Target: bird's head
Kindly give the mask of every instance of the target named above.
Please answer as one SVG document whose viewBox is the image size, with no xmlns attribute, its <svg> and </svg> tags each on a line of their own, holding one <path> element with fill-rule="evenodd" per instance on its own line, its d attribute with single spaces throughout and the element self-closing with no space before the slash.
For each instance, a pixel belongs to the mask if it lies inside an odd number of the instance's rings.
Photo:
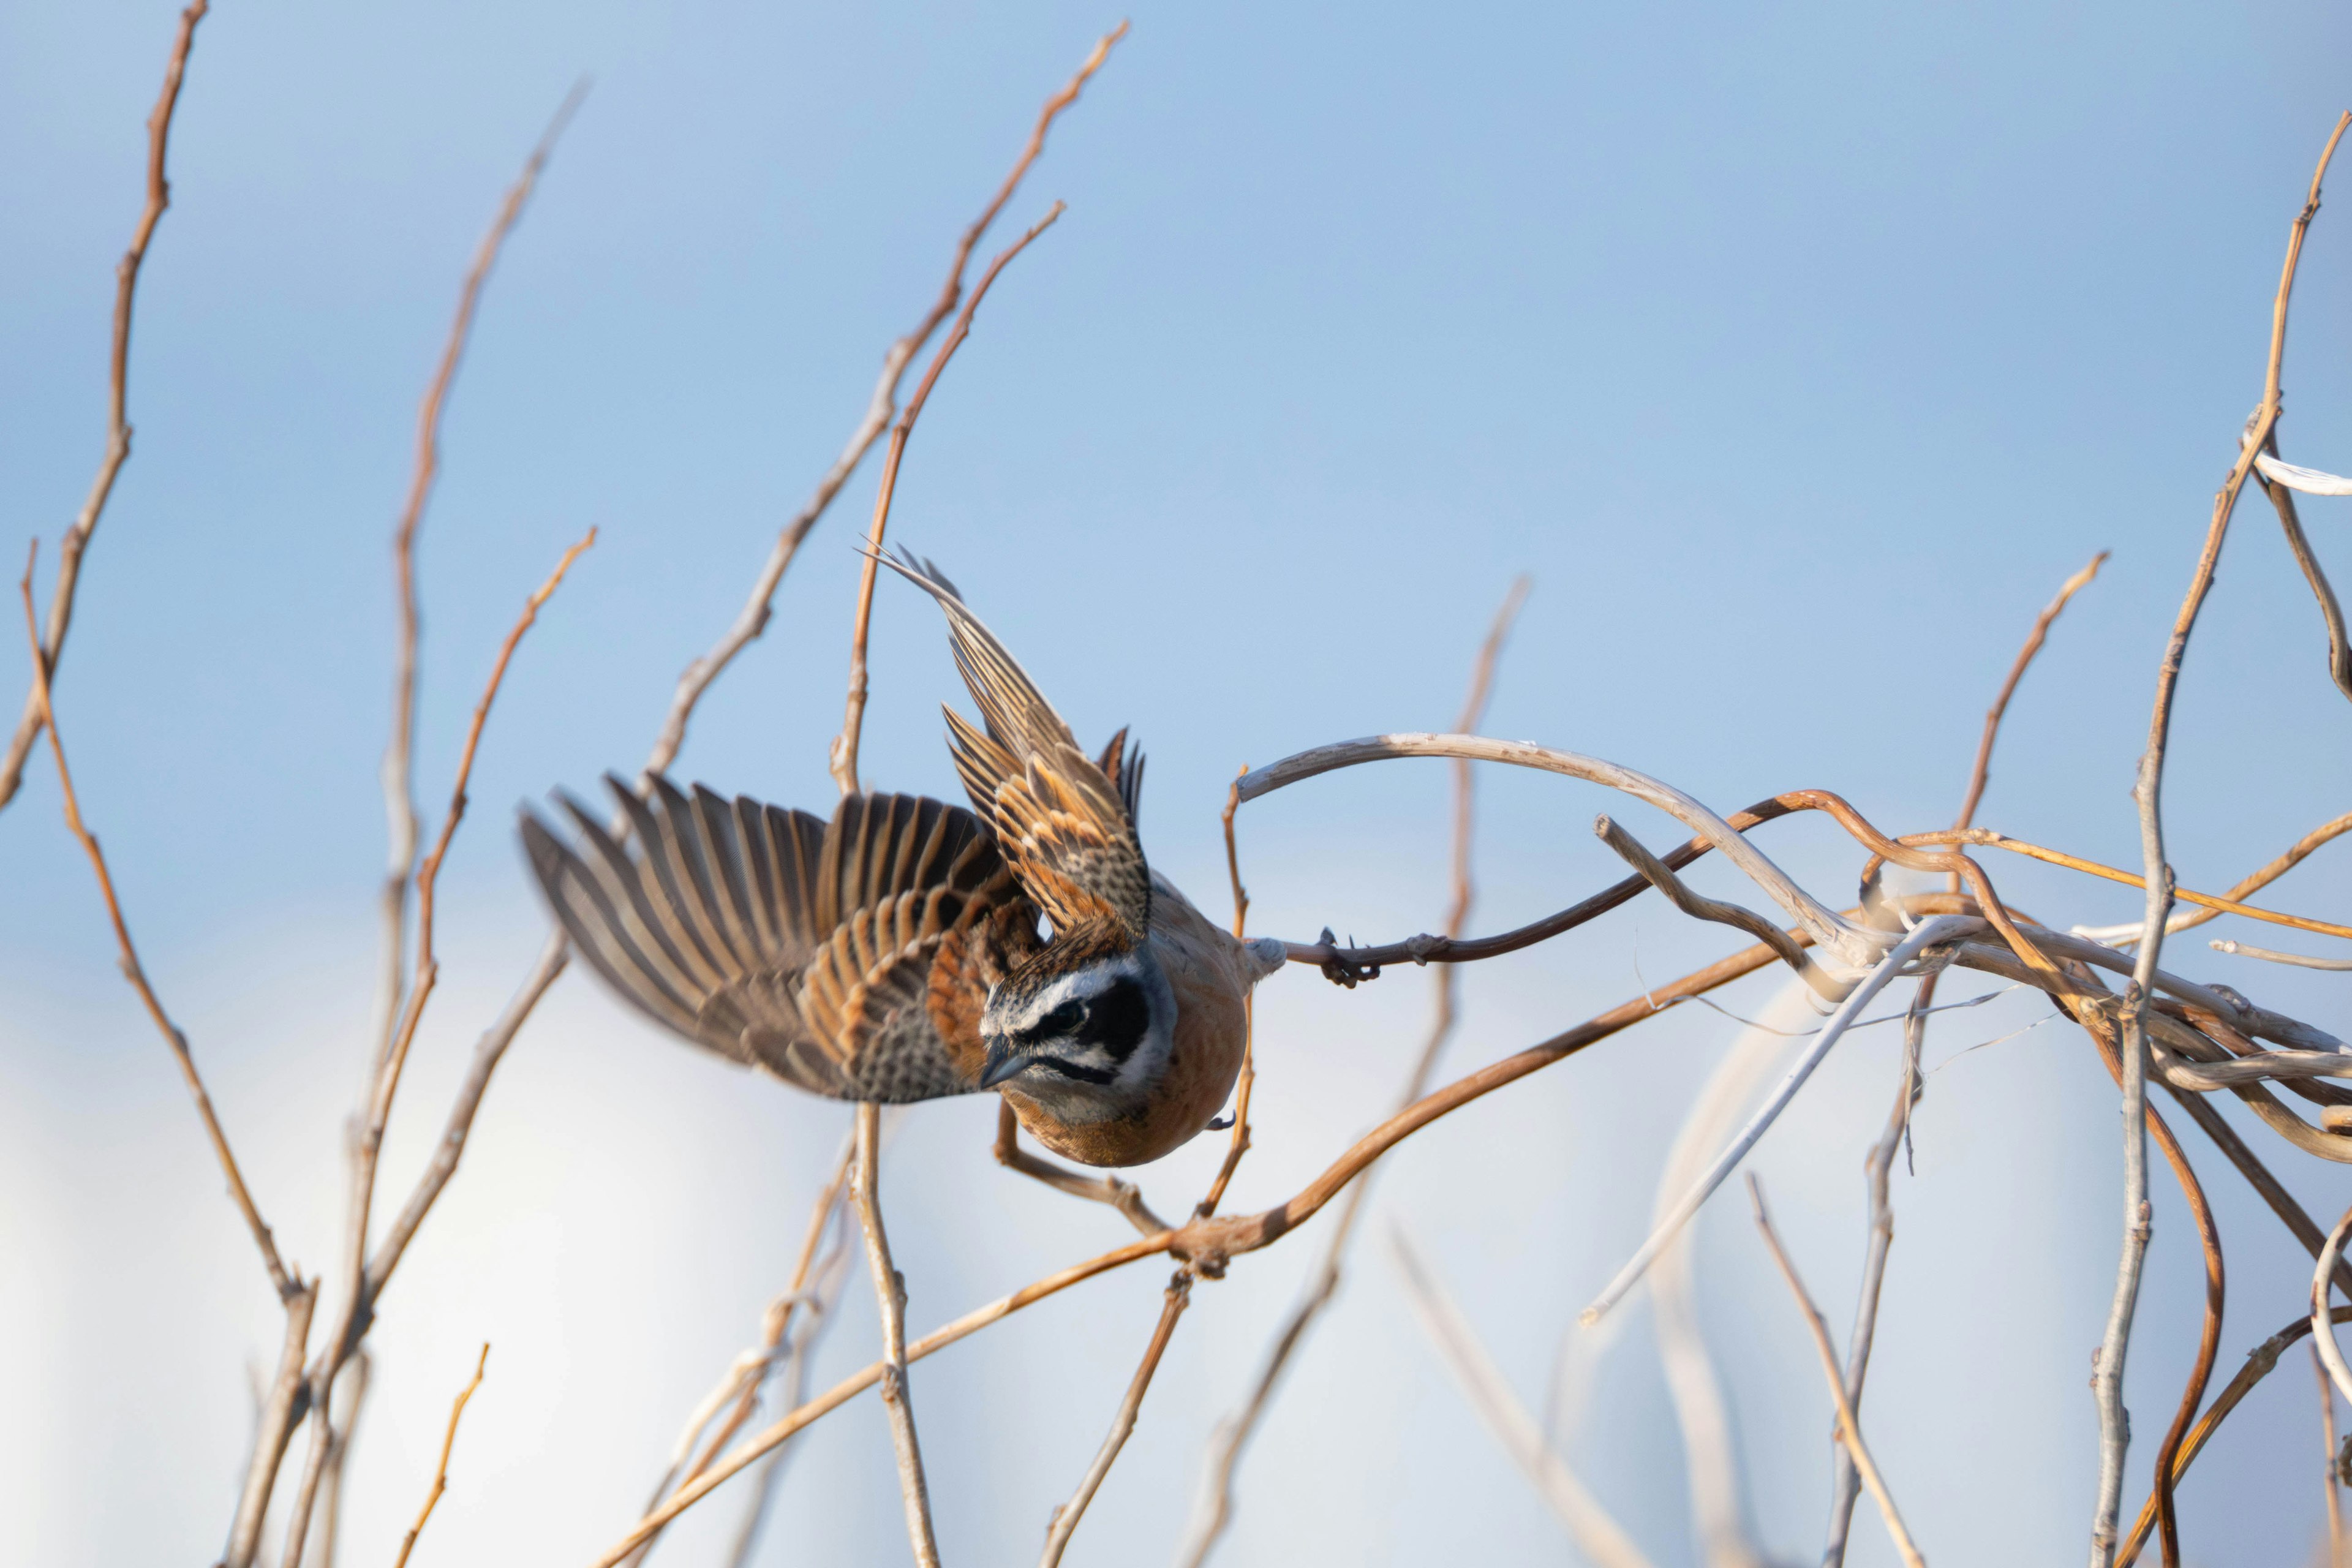
<svg viewBox="0 0 2352 1568">
<path fill-rule="evenodd" d="M 1173 1041 L 1177 1005 L 1170 981 L 1148 945 L 1126 947 L 1059 941 L 1020 966 L 991 990 L 980 1029 L 986 1052 L 982 1087 L 1004 1087 L 1064 1121 L 1096 1121 L 1128 1113 L 1145 1100 L 1166 1070 Z"/>
</svg>

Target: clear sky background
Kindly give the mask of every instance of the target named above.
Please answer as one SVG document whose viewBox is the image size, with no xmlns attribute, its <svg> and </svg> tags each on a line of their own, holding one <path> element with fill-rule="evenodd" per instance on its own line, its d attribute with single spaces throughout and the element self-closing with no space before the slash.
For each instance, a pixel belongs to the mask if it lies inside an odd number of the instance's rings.
<svg viewBox="0 0 2352 1568">
<path fill-rule="evenodd" d="M 1003 232 L 1065 199 L 1061 224 L 1006 272 L 916 437 L 893 535 L 940 561 L 1088 739 L 1132 722 L 1152 757 L 1145 841 L 1155 863 L 1218 908 L 1223 782 L 1310 743 L 1389 729 L 1443 728 L 1513 574 L 1534 582 L 1486 731 L 1593 752 L 1645 770 L 1727 809 L 1797 786 L 1829 787 L 1892 831 L 1948 821 L 1986 701 L 2056 585 L 2100 548 L 2115 554 L 2062 623 L 2010 716 L 1980 822 L 2112 862 L 2137 863 L 2128 792 L 2163 637 L 2242 421 L 2257 399 L 2278 259 L 2314 159 L 2339 109 L 2352 24 L 2333 8 L 1150 6 L 1064 121 Z M 595 83 L 492 279 L 446 417 L 444 471 L 418 551 L 425 617 L 419 796 L 437 817 L 471 701 L 504 631 L 572 539 L 603 531 L 519 656 L 475 774 L 476 813 L 446 874 L 442 994 L 395 1127 L 392 1185 L 404 1192 L 477 1034 L 544 932 L 523 883 L 508 809 L 643 757 L 678 672 L 732 617 L 777 529 L 855 424 L 883 350 L 929 302 L 960 229 L 996 186 L 1042 101 L 1118 15 L 1061 5 L 899 9 L 423 4 L 373 11 L 224 2 L 200 29 L 171 151 L 173 201 L 146 264 L 133 353 L 134 451 L 91 554 L 58 695 L 84 800 L 153 973 L 193 1040 L 282 1241 L 308 1268 L 335 1247 L 340 1118 L 359 1074 L 371 988 L 392 642 L 389 542 L 419 396 L 478 237 L 548 116 L 577 77 Z M 478 1142 L 383 1309 L 379 1393 L 355 1457 L 352 1561 L 388 1555 L 428 1476 L 446 1403 L 488 1337 L 497 1344 L 427 1550 L 446 1563 L 586 1560 L 618 1535 L 679 1421 L 781 1287 L 837 1110 L 670 1047 L 569 976 L 525 1033 L 490 1097 Z M 100 909 L 44 757 L 0 820 L 0 1557 L 51 1563 L 208 1560 L 225 1526 L 249 1417 L 247 1365 L 274 1352 L 277 1319 L 166 1057 L 114 973 Z M 1693 1008 L 1553 1070 L 1418 1140 L 1384 1175 L 1359 1266 L 1246 1469 L 1227 1562 L 1558 1561 L 1566 1540 L 1475 1424 L 1400 1302 L 1380 1235 L 1393 1217 L 1432 1255 L 1531 1405 L 1574 1313 L 1643 1230 L 1664 1146 L 1734 1022 Z M 2095 1473 L 2086 1359 L 2105 1310 L 2119 1230 L 2113 1091 L 2079 1034 L 2053 1024 L 1959 1060 L 1929 1081 L 1868 1407 L 1877 1449 L 1930 1556 L 2060 1563 L 2083 1552 Z M 0 8 L 0 546 L 55 551 L 102 440 L 111 270 L 137 216 L 150 103 L 173 31 L 162 3 Z M 2187 885 L 2211 889 L 2343 809 L 2352 715 L 2326 679 L 2315 611 L 2259 497 L 2242 511 L 2182 689 L 2168 794 L 2173 854 Z M 1078 1292 L 925 1366 L 914 1379 L 952 1558 L 999 1561 L 1034 1550 L 1047 1510 L 1068 1494 L 1150 1325 L 1158 1270 Z M 1256 930 L 1371 938 L 1430 928 L 1444 904 L 1445 769 L 1393 763 L 1316 781 L 1243 819 Z M 800 805 L 831 799 L 824 743 L 837 725 L 868 468 L 810 539 L 766 636 L 702 706 L 679 771 Z M 919 1327 L 1116 1239 L 1118 1226 L 996 1171 L 987 1106 L 919 1110 L 888 1174 Z M 1827 1469 L 1827 1405 L 1801 1330 L 1735 1202 L 1707 1216 L 1699 1254 L 1706 1316 L 1729 1370 L 1758 1537 L 1778 1556 L 1816 1552 Z M 1425 977 L 1400 973 L 1349 994 L 1295 971 L 1267 985 L 1260 1143 L 1236 1194 L 1271 1202 L 1381 1113 L 1423 1028 Z M 1303 1237 L 1204 1288 L 1071 1562 L 1155 1560 L 1178 1531 L 1208 1426 L 1234 1403 L 1312 1247 Z M 1653 901 L 1572 938 L 1466 974 L 1451 1064 L 1492 1059 L 1727 949 Z M 1842 1332 L 1863 1246 L 1859 1157 L 1885 1117 L 1895 1042 L 1868 1030 L 1836 1059 L 1763 1152 L 1801 1262 Z M 2181 1494 L 2193 1552 L 2289 1562 L 2309 1552 L 2322 1500 L 2308 1367 L 2285 1363 L 2231 1425 Z M 1640 1300 L 1601 1363 L 1570 1447 L 1587 1477 L 1661 1564 L 1693 1563 L 1676 1439 Z M 1534 916 L 1618 873 L 1586 828 L 1606 808 L 1663 847 L 1665 821 L 1597 790 L 1539 775 L 1483 775 L 1476 926 Z M 866 1404 L 804 1446 L 763 1562 L 887 1560 L 904 1547 L 879 1416 Z M 2282 442 L 2289 460 L 2352 467 L 2352 233 L 2341 200 L 2317 219 L 2296 299 Z M 934 611 L 886 584 L 877 613 L 869 781 L 949 791 L 937 705 L 961 697 Z M 2201 1282 L 2176 1195 L 2158 1176 L 2158 1235 L 2131 1366 L 2135 1506 L 2196 1336 Z M 2232 1246 L 2220 1376 L 2294 1314 L 2309 1264 L 2194 1142 Z M 2341 977 L 2261 970 L 2180 940 L 2168 963 L 2344 1031 Z M 1998 864 L 2004 890 L 2046 921 L 2116 921 L 2131 891 Z M 1834 903 L 1858 869 L 1850 844 L 1817 821 L 1766 829 L 1769 851 Z M 2043 1010 L 2021 996 L 1938 1020 L 1934 1065 Z M 2352 880 L 2330 850 L 2274 894 L 2346 919 Z M 2273 1141 L 2274 1162 L 2316 1214 L 2340 1212 L 2342 1176 Z M 818 1381 L 862 1365 L 874 1336 L 861 1283 Z M 2345 502 L 2308 501 L 2306 526 L 2345 587 Z M 1213 1163 L 1190 1150 L 1143 1178 L 1180 1208 Z M 717 1551 L 725 1520 L 679 1532 L 677 1562 Z M 0 637 L 0 692 L 13 715 L 26 661 Z M 1857 1520 L 1855 1563 L 1891 1562 L 1874 1521 Z M 1753 1016 L 1779 982 L 1723 999 Z"/>
</svg>

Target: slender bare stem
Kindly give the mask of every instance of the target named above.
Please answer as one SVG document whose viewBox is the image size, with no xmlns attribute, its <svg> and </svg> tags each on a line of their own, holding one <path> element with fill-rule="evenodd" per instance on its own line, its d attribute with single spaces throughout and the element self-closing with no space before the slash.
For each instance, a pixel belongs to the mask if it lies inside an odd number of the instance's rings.
<svg viewBox="0 0 2352 1568">
<path fill-rule="evenodd" d="M 1922 1085 L 1920 1068 L 1927 1014 L 1936 991 L 1939 972 L 1923 978 L 1906 1017 L 1897 1092 L 1884 1133 L 1864 1157 L 1870 1207 L 1866 1257 L 1844 1372 L 1845 1396 L 1858 1412 L 1867 1374 L 1882 1287 L 1894 1235 L 1891 1193 L 1892 1165 L 1903 1144 Z M 1842 1568 L 1850 1534 L 1852 1511 L 1861 1491 L 1861 1478 L 1851 1453 L 1841 1441 L 1835 1445 L 1830 1528 L 1822 1556 L 1822 1568 Z M 1991 729 L 1979 750 L 1979 768 L 1990 758 Z M 2015 670 L 1994 710 L 1996 720 L 2015 683 Z M 1972 809 L 1979 788 L 1972 786 L 1967 809 Z"/>
<path fill-rule="evenodd" d="M 1906 1529 L 1895 1502 L 1866 1447 L 1853 1402 L 1849 1396 L 1828 1328 L 1771 1225 L 1760 1183 L 1752 1172 L 1747 1176 L 1756 1223 L 1801 1310 L 1818 1352 L 1836 1408 L 1841 1436 L 1874 1500 L 1878 1505 L 1889 1534 L 1908 1568 L 1925 1568 L 1925 1560 Z"/>
<path fill-rule="evenodd" d="M 2352 119 L 2349 111 L 2338 121 L 2318 162 L 2305 204 L 2294 220 L 2274 302 L 2264 392 L 2251 439 L 2244 442 L 2212 509 L 2205 542 L 2159 665 L 2146 749 L 2140 759 L 2134 791 L 2139 820 L 2147 897 L 2137 968 L 2122 999 L 2120 1031 L 2125 1153 L 2124 1233 L 2114 1299 L 2093 1380 L 2100 1417 L 2100 1480 L 2091 1541 L 2091 1568 L 2105 1568 L 2113 1562 L 2129 1429 L 2122 1392 L 2125 1367 L 2150 1224 L 2146 1154 L 2147 1009 L 2173 894 L 2173 877 L 2166 859 L 2161 814 L 2161 784 L 2174 698 L 2190 636 L 2211 584 L 2232 511 L 2253 462 L 2279 416 L 2287 310 L 2305 237 L 2318 207 L 2325 171 Z"/>
<path fill-rule="evenodd" d="M 1003 268 L 1058 218 L 1065 207 L 1057 200 L 1044 217 L 993 259 L 976 285 L 905 408 L 892 427 L 868 534 L 854 622 L 850 670 L 844 727 L 831 747 L 831 769 L 843 795 L 857 793 L 857 758 L 868 687 L 866 654 L 873 601 L 887 523 L 904 453 L 912 430 L 946 364 L 969 335 L 977 310 Z"/>
<path fill-rule="evenodd" d="M 312 1568 L 335 1568 L 340 1539 L 341 1482 L 371 1382 L 373 1358 L 363 1350 L 353 1356 L 346 1370 L 345 1380 L 350 1385 L 341 1425 L 333 1429 L 326 1459 L 326 1474 L 319 1491 L 317 1546 L 309 1558 Z"/>
<path fill-rule="evenodd" d="M 2311 1332 L 2313 1321 L 2306 1315 L 2298 1317 L 2248 1352 L 2246 1362 L 2195 1424 L 2174 1462 L 2172 1479 L 2176 1486 L 2185 1476 L 2215 1431 L 2253 1387 L 2274 1368 L 2280 1357 L 2294 1342 Z M 2139 1515 L 2135 1530 L 2119 1556 L 2119 1563 L 2133 1561 L 2156 1524 L 2156 1499 L 2152 1494 Z M 2352 1320 L 2352 1305 L 2333 1308 L 2330 1320 L 2337 1324 Z"/>
<path fill-rule="evenodd" d="M 867 1257 L 881 1320 L 884 1352 L 878 1380 L 890 1423 L 911 1547 L 918 1568 L 938 1568 L 939 1556 L 929 1510 L 928 1492 L 907 1378 L 908 1352 L 904 1332 L 905 1287 L 892 1262 L 878 1199 L 879 1106 L 869 1102 L 857 1106 L 856 1156 L 849 1191 L 865 1232 Z"/>
<path fill-rule="evenodd" d="M 416 537 L 438 470 L 441 419 L 490 271 L 518 222 L 557 141 L 584 95 L 584 81 L 568 94 L 509 190 L 468 268 L 439 362 L 420 405 L 415 448 L 408 490 L 394 529 L 393 545 L 398 619 L 391 730 L 380 771 L 388 829 L 388 859 L 380 901 L 383 937 L 375 1046 L 365 1083 L 371 1097 L 385 1072 L 408 978 L 405 953 L 406 900 L 421 831 L 414 794 L 414 738 L 420 619 L 415 563 Z M 353 1180 L 361 1175 L 359 1156 L 353 1152 Z"/>
<path fill-rule="evenodd" d="M 1024 153 L 980 218 L 961 236 L 942 292 L 915 330 L 891 344 L 861 423 L 801 510 L 782 529 L 740 612 L 718 641 L 683 671 L 647 757 L 646 771 L 664 771 L 675 762 L 700 699 L 743 648 L 761 635 L 771 616 L 773 596 L 800 544 L 895 416 L 898 387 L 915 355 L 953 312 L 962 295 L 962 275 L 972 251 L 1042 148 L 1045 130 L 1125 31 L 1124 24 L 1103 40 L 1069 86 L 1048 101 Z M 379 1294 L 458 1167 L 490 1080 L 521 1027 L 569 963 L 569 946 L 561 932 L 552 933 L 506 1009 L 480 1038 L 430 1163 L 368 1264 L 369 1289 Z"/>
<path fill-rule="evenodd" d="M 2337 1430 L 2335 1391 L 2315 1341 L 2311 1352 L 2322 1410 L 2323 1460 L 2322 1471 L 2328 1533 L 2328 1568 L 2346 1568 L 2346 1546 L 2340 1494 L 2342 1483 L 2338 1471 Z"/>
<path fill-rule="evenodd" d="M 1226 1153 L 1207 1192 L 1195 1208 L 1194 1219 L 1213 1215 L 1251 1143 L 1250 1111 L 1255 1078 L 1254 1024 L 1255 989 L 1244 999 L 1244 1037 L 1243 1059 L 1236 1084 L 1233 1123 Z M 1234 911 L 1232 931 L 1236 940 L 1245 935 L 1249 899 L 1239 870 L 1235 819 L 1240 801 L 1240 779 L 1249 772 L 1245 763 L 1231 786 L 1221 817 Z"/>
<path fill-rule="evenodd" d="M 1184 1568 L 1200 1568 L 1220 1540 L 1232 1514 L 1234 1479 L 1243 1452 L 1270 1405 L 1289 1362 L 1339 1289 L 1343 1261 L 1370 1187 L 1369 1176 L 1350 1191 L 1307 1287 L 1272 1339 L 1244 1406 L 1219 1424 L 1211 1439 L 1201 1493 L 1176 1561 Z M 1471 860 L 1475 833 L 1475 772 L 1468 760 L 1456 760 L 1453 767 L 1452 894 L 1444 927 L 1448 938 L 1460 935 L 1476 900 Z M 1532 583 L 1522 574 L 1507 589 L 1474 664 L 1470 684 L 1454 728 L 1474 731 L 1486 713 L 1500 654 Z M 1442 967 L 1435 977 L 1433 1019 L 1399 1102 L 1399 1110 L 1420 1098 L 1455 1023 L 1454 974 Z M 1239 803 L 1238 778 L 1223 811 L 1223 826 L 1235 906 L 1234 935 L 1242 936 L 1248 900 L 1238 870 L 1234 822 Z M 1197 1218 L 1213 1213 L 1246 1140 L 1246 1090 L 1237 1102 L 1235 1146 Z"/>
<path fill-rule="evenodd" d="M 47 731 L 58 775 L 65 821 L 91 863 L 117 942 L 121 968 L 175 1058 L 226 1178 L 232 1196 L 252 1236 L 272 1285 L 281 1301 L 289 1304 L 309 1291 L 282 1264 L 271 1230 L 257 1210 L 198 1070 L 185 1036 L 170 1018 L 145 975 L 99 841 L 84 823 L 52 704 L 47 665 L 41 658 L 31 590 L 33 562 L 28 552 L 27 567 L 19 585 L 28 641 L 34 658 L 33 700 L 43 728 Z"/>
<path fill-rule="evenodd" d="M 128 363 L 136 288 L 146 251 L 171 197 L 165 165 L 169 136 L 196 26 L 208 11 L 208 0 L 194 0 L 182 12 L 158 100 L 146 123 L 149 134 L 144 205 L 129 247 L 117 267 L 110 366 L 108 435 L 100 463 L 82 507 L 60 541 L 58 574 L 52 591 L 46 634 L 35 637 L 33 653 L 34 686 L 0 765 L 0 809 L 18 793 L 25 767 L 47 720 L 45 689 L 55 675 L 73 615 L 82 561 L 131 449 L 132 430 L 127 417 Z"/>
<path fill-rule="evenodd" d="M 1069 1502 L 1055 1509 L 1050 1521 L 1040 1568 L 1057 1568 L 1068 1543 L 1091 1500 L 1133 1431 L 1142 1402 L 1181 1314 L 1189 1303 L 1192 1279 L 1190 1268 L 1179 1268 L 1166 1289 L 1162 1310 L 1109 1431 Z"/>
<path fill-rule="evenodd" d="M 1955 819 L 1955 827 L 1966 827 L 1971 823 L 1987 784 L 1992 752 L 2005 711 L 2024 673 L 2043 645 L 2050 629 L 2074 595 L 2093 580 L 2110 554 L 2103 550 L 2066 582 L 2035 620 L 1987 715 L 1964 801 Z"/>
<path fill-rule="evenodd" d="M 448 1468 L 463 1411 L 483 1380 L 489 1346 L 486 1342 L 482 1346 L 473 1375 L 454 1402 L 431 1487 L 415 1521 L 407 1532 L 394 1563 L 394 1568 L 404 1568 L 420 1534 L 447 1487 Z"/>
<path fill-rule="evenodd" d="M 1417 1320 L 1442 1353 L 1473 1410 L 1537 1489 L 1543 1500 L 1568 1531 L 1581 1555 L 1601 1568 L 1649 1568 L 1649 1559 L 1558 1453 L 1516 1396 L 1467 1321 L 1401 1230 L 1391 1231 L 1392 1252 Z"/>
<path fill-rule="evenodd" d="M 1478 1069 L 1424 1097 L 1368 1133 L 1309 1184 L 1283 1204 L 1257 1214 L 1202 1220 L 1133 1242 L 1050 1275 L 977 1310 L 905 1347 L 907 1362 L 918 1361 L 1060 1291 L 1148 1257 L 1171 1253 L 1194 1264 L 1195 1273 L 1219 1278 L 1231 1258 L 1272 1245 L 1316 1215 L 1391 1146 L 1450 1112 L 1674 1006 L 1771 964 L 1775 956 L 1770 949 L 1758 944 L 1658 987 L 1535 1046 Z M 597 1561 L 593 1568 L 614 1568 L 642 1541 L 799 1431 L 881 1380 L 887 1363 L 876 1362 L 754 1435 L 634 1525 L 625 1539 Z"/>
<path fill-rule="evenodd" d="M 254 1447 L 223 1556 L 223 1568 L 250 1568 L 257 1555 L 275 1482 L 296 1423 L 295 1408 L 305 1386 L 304 1371 L 309 1332 L 318 1298 L 317 1282 L 300 1283 L 294 1294 L 285 1299 L 286 1321 L 281 1358 L 269 1391 L 261 1404 Z"/>
</svg>

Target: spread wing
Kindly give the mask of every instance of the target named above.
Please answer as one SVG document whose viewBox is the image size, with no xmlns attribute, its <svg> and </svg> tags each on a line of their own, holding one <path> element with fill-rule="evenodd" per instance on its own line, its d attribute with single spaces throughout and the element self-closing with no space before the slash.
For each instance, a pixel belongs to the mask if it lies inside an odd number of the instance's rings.
<svg viewBox="0 0 2352 1568">
<path fill-rule="evenodd" d="M 963 950 L 1019 894 L 984 825 L 961 808 L 908 795 L 846 797 L 829 822 L 742 797 L 729 801 L 698 785 L 690 798 L 656 773 L 649 802 L 607 776 L 631 827 L 635 847 L 615 840 L 588 810 L 566 795 L 558 797 L 580 835 L 576 848 L 529 812 L 520 831 L 535 876 L 574 948 L 624 999 L 688 1041 L 832 1098 L 901 1101 L 966 1092 L 976 1087 L 982 1052 L 974 1009 L 960 994 L 977 964 Z"/>
<path fill-rule="evenodd" d="M 1136 812 L 1142 773 L 1141 753 L 1127 754 L 1123 730 L 1097 762 L 1079 749 L 1069 729 L 1001 643 L 963 603 L 953 584 L 933 565 L 908 555 L 884 563 L 929 593 L 946 612 L 957 666 L 982 716 L 985 729 L 976 728 L 951 710 L 946 711 L 955 763 L 978 812 L 994 831 L 1003 854 L 1031 899 L 1045 911 L 1058 934 L 1087 925 L 1103 924 L 1131 945 L 1144 940 L 1150 910 L 1150 875 L 1138 838 Z"/>
</svg>

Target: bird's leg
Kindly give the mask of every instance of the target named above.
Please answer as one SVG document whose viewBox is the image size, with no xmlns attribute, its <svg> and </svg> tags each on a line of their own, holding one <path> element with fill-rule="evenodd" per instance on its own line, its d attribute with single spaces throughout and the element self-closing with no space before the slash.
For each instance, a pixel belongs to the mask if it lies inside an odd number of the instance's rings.
<svg viewBox="0 0 2352 1568">
<path fill-rule="evenodd" d="M 1116 1207 L 1145 1237 L 1156 1236 L 1171 1228 L 1150 1209 L 1138 1187 L 1114 1176 L 1087 1177 L 1024 1150 L 1019 1146 L 1019 1123 L 1010 1103 L 1000 1100 L 1000 1120 L 993 1152 L 1000 1164 L 1066 1194 Z"/>
</svg>

